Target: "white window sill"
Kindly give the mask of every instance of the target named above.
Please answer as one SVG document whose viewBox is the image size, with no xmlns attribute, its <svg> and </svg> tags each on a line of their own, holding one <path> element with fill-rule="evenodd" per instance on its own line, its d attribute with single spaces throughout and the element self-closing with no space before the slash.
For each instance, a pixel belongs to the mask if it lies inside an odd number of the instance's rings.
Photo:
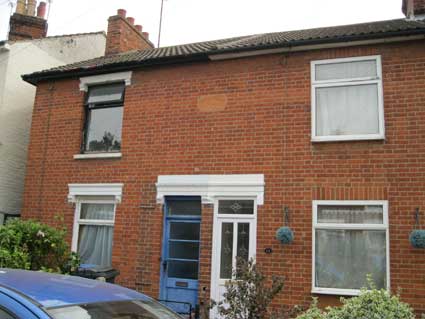
<svg viewBox="0 0 425 319">
<path fill-rule="evenodd" d="M 316 136 L 312 137 L 311 141 L 314 142 L 334 142 L 353 141 L 357 141 L 378 140 L 384 140 L 386 136 L 379 134 L 376 134 L 372 135 L 358 135 L 332 136 Z"/>
<path fill-rule="evenodd" d="M 95 153 L 91 154 L 77 154 L 72 157 L 77 160 L 90 159 L 107 159 L 120 158 L 122 157 L 122 153 Z"/>
<path fill-rule="evenodd" d="M 341 296 L 357 296 L 360 294 L 360 290 L 350 289 L 345 289 L 327 288 L 313 288 L 311 292 L 314 294 L 334 295 Z"/>
</svg>

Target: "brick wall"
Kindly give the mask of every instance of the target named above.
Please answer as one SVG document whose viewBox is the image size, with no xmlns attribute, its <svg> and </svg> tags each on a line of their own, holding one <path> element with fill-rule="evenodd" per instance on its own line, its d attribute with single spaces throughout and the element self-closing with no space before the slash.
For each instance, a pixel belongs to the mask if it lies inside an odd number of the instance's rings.
<svg viewBox="0 0 425 319">
<path fill-rule="evenodd" d="M 37 218 L 54 225 L 53 215 L 62 214 L 71 231 L 74 212 L 74 206 L 67 203 L 68 183 L 124 183 L 123 200 L 117 207 L 112 264 L 121 271 L 119 282 L 157 297 L 159 288 L 160 256 L 163 217 L 161 207 L 155 203 L 155 183 L 158 175 L 173 174 L 265 174 L 265 204 L 258 209 L 257 260 L 266 273 L 286 276 L 285 290 L 278 296 L 277 304 L 307 304 L 311 298 L 312 252 L 312 200 L 389 200 L 391 288 L 395 291 L 402 287 L 402 298 L 413 305 L 417 311 L 425 311 L 425 253 L 411 247 L 407 238 L 414 225 L 413 213 L 416 206 L 425 210 L 425 53 L 423 41 L 408 43 L 333 49 L 256 57 L 235 60 L 146 68 L 134 72 L 131 85 L 126 90 L 121 159 L 87 160 L 74 160 L 73 155 L 79 153 L 83 120 L 83 95 L 78 88 L 78 79 L 39 84 L 34 110 L 23 213 L 25 218 Z M 311 143 L 310 138 L 310 61 L 314 60 L 378 54 L 382 56 L 386 141 L 369 141 L 326 143 Z M 212 228 L 212 206 L 203 205 L 200 267 L 200 288 L 209 286 Z M 294 244 L 283 247 L 274 238 L 275 230 L 283 224 L 283 206 L 289 206 L 291 213 L 291 226 L 296 234 Z M 218 107 L 204 108 L 203 102 L 206 96 L 215 95 Z M 322 305 L 338 302 L 336 296 L 319 296 Z M 273 254 L 264 254 L 265 247 L 273 248 Z"/>
</svg>

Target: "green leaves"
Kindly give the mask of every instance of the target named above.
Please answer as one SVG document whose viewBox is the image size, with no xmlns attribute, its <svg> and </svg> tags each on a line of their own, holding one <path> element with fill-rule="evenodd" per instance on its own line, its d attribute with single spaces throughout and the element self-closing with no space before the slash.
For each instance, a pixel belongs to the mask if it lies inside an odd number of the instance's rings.
<svg viewBox="0 0 425 319">
<path fill-rule="evenodd" d="M 377 289 L 369 277 L 368 279 L 369 287 L 367 288 L 363 288 L 358 296 L 349 299 L 341 298 L 342 306 L 340 307 L 328 307 L 325 312 L 321 310 L 317 307 L 317 300 L 314 300 L 309 310 L 303 314 L 297 317 L 297 319 L 414 319 L 415 317 L 412 309 L 408 304 L 401 302 L 398 295 L 391 295 L 386 289 Z"/>
<path fill-rule="evenodd" d="M 69 247 L 65 239 L 66 233 L 63 229 L 59 230 L 36 221 L 26 220 L 13 220 L 4 226 L 0 226 L 0 267 L 7 268 L 17 268 L 35 270 L 46 270 L 58 272 L 67 272 L 71 270 L 78 258 L 71 254 Z"/>
</svg>

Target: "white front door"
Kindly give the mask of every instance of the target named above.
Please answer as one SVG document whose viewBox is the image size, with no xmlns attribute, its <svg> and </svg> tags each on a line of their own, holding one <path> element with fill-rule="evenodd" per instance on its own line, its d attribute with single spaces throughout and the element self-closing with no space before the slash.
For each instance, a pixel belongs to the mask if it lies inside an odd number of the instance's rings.
<svg viewBox="0 0 425 319">
<path fill-rule="evenodd" d="M 211 286 L 211 298 L 217 302 L 222 301 L 225 290 L 225 284 L 227 280 L 234 279 L 234 273 L 237 258 L 242 258 L 246 260 L 255 256 L 256 248 L 256 222 L 257 210 L 256 199 L 236 198 L 229 199 L 225 198 L 215 200 L 214 211 L 213 244 Z M 220 318 L 214 308 L 211 314 L 211 319 Z"/>
</svg>

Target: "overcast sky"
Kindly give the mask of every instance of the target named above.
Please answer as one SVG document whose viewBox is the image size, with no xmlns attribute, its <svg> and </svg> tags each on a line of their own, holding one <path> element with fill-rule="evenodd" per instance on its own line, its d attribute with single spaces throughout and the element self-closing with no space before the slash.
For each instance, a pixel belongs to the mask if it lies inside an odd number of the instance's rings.
<svg viewBox="0 0 425 319">
<path fill-rule="evenodd" d="M 401 0 L 164 0 L 164 16 L 161 46 L 209 40 L 242 35 L 336 25 L 391 19 L 403 17 L 401 10 Z M 150 32 L 150 39 L 156 44 L 157 40 L 159 16 L 161 0 L 53 0 L 51 6 L 48 35 L 55 35 L 106 30 L 108 17 L 114 14 L 119 7 L 127 10 L 127 15 L 136 18 L 136 24 L 142 24 L 144 31 Z M 10 11 L 7 0 L 0 0 L 0 40 L 6 38 Z"/>
</svg>

